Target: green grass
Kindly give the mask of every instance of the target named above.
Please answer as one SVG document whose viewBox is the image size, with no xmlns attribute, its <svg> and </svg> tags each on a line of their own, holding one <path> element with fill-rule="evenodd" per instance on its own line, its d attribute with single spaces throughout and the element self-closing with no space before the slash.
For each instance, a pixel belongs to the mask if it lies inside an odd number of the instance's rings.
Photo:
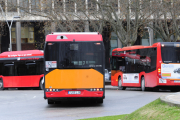
<svg viewBox="0 0 180 120">
<path fill-rule="evenodd" d="M 108 116 L 102 117 L 94 118 L 82 119 L 85 120 L 123 120 L 121 119 L 125 117 L 129 114 L 125 114 L 123 115 L 110 116 Z"/>
<path fill-rule="evenodd" d="M 160 99 L 158 99 L 154 101 L 137 110 L 130 114 L 114 116 L 108 116 L 96 118 L 84 119 L 82 120 L 180 120 L 180 107 L 169 106 L 169 105 L 160 101 Z"/>
</svg>

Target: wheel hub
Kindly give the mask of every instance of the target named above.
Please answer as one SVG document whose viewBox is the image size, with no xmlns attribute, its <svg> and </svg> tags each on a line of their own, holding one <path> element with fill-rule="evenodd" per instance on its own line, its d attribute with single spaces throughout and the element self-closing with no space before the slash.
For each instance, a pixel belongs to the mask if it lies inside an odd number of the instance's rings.
<svg viewBox="0 0 180 120">
<path fill-rule="evenodd" d="M 2 88 L 3 84 L 4 83 L 0 82 L 0 88 Z"/>
</svg>

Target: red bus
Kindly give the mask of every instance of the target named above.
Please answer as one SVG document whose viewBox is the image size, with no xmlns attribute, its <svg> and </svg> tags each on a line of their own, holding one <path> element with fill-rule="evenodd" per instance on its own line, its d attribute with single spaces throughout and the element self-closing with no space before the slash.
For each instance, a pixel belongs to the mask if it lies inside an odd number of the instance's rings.
<svg viewBox="0 0 180 120">
<path fill-rule="evenodd" d="M 169 89 L 173 91 L 178 91 L 180 88 L 180 43 L 178 42 L 158 42 L 160 43 L 155 43 L 151 46 L 134 46 L 119 48 L 114 49 L 112 52 L 112 62 L 111 81 L 111 85 L 114 86 L 118 86 L 120 90 L 121 89 L 125 91 L 126 87 L 139 87 L 144 91 L 148 89 L 146 88 L 154 88 Z"/>
<path fill-rule="evenodd" d="M 94 32 L 74 33 L 70 33 L 53 33 L 46 36 L 46 41 L 44 50 L 45 70 L 44 76 L 45 80 L 44 98 L 48 100 L 48 104 L 53 104 L 61 102 L 64 99 L 73 99 L 71 100 L 78 99 L 91 99 L 99 103 L 103 103 L 103 99 L 105 98 L 105 91 L 104 72 L 105 68 L 104 55 L 104 48 L 102 36 L 101 34 Z"/>
<path fill-rule="evenodd" d="M 37 50 L 26 50 L 22 51 L 14 51 L 4 52 L 0 54 L 0 89 L 2 90 L 6 88 L 20 88 L 20 89 L 24 87 L 38 87 L 41 89 L 43 89 L 43 80 L 44 60 L 44 55 L 43 51 Z"/>
</svg>

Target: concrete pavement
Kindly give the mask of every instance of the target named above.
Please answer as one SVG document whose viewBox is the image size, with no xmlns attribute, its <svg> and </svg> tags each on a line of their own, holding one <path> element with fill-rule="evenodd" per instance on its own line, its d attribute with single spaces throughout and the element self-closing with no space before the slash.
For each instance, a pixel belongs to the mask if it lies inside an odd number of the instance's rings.
<svg viewBox="0 0 180 120">
<path fill-rule="evenodd" d="M 180 92 L 176 92 L 178 93 L 173 93 L 164 95 L 163 94 L 160 98 L 161 101 L 166 103 L 172 106 L 179 106 L 180 108 Z M 105 85 L 105 89 L 110 90 L 119 90 L 118 87 L 109 85 Z"/>
<path fill-rule="evenodd" d="M 176 106 L 180 107 L 180 92 L 176 92 L 178 93 L 172 93 L 167 95 L 163 95 L 160 97 L 161 101 L 166 103 L 172 106 Z"/>
</svg>

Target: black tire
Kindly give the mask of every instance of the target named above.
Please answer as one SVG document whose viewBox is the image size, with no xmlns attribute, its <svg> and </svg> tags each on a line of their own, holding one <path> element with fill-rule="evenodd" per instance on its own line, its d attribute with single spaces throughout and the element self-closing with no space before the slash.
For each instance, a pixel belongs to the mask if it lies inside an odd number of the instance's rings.
<svg viewBox="0 0 180 120">
<path fill-rule="evenodd" d="M 4 90 L 3 81 L 4 80 L 0 80 L 0 90 Z"/>
<path fill-rule="evenodd" d="M 125 90 L 127 88 L 122 86 L 122 81 L 120 76 L 118 79 L 118 86 L 120 90 Z"/>
<path fill-rule="evenodd" d="M 44 88 L 43 79 L 41 79 L 39 83 L 39 88 L 40 90 L 44 90 Z"/>
<path fill-rule="evenodd" d="M 103 99 L 98 99 L 97 102 L 98 103 L 102 104 L 103 103 Z"/>
<path fill-rule="evenodd" d="M 170 89 L 172 93 L 173 92 L 178 92 L 180 90 L 176 87 L 174 87 Z"/>
<path fill-rule="evenodd" d="M 47 100 L 48 104 L 54 104 L 54 101 L 50 100 Z"/>
<path fill-rule="evenodd" d="M 145 82 L 145 78 L 143 76 L 141 79 L 141 89 L 142 91 L 146 91 Z"/>
</svg>

